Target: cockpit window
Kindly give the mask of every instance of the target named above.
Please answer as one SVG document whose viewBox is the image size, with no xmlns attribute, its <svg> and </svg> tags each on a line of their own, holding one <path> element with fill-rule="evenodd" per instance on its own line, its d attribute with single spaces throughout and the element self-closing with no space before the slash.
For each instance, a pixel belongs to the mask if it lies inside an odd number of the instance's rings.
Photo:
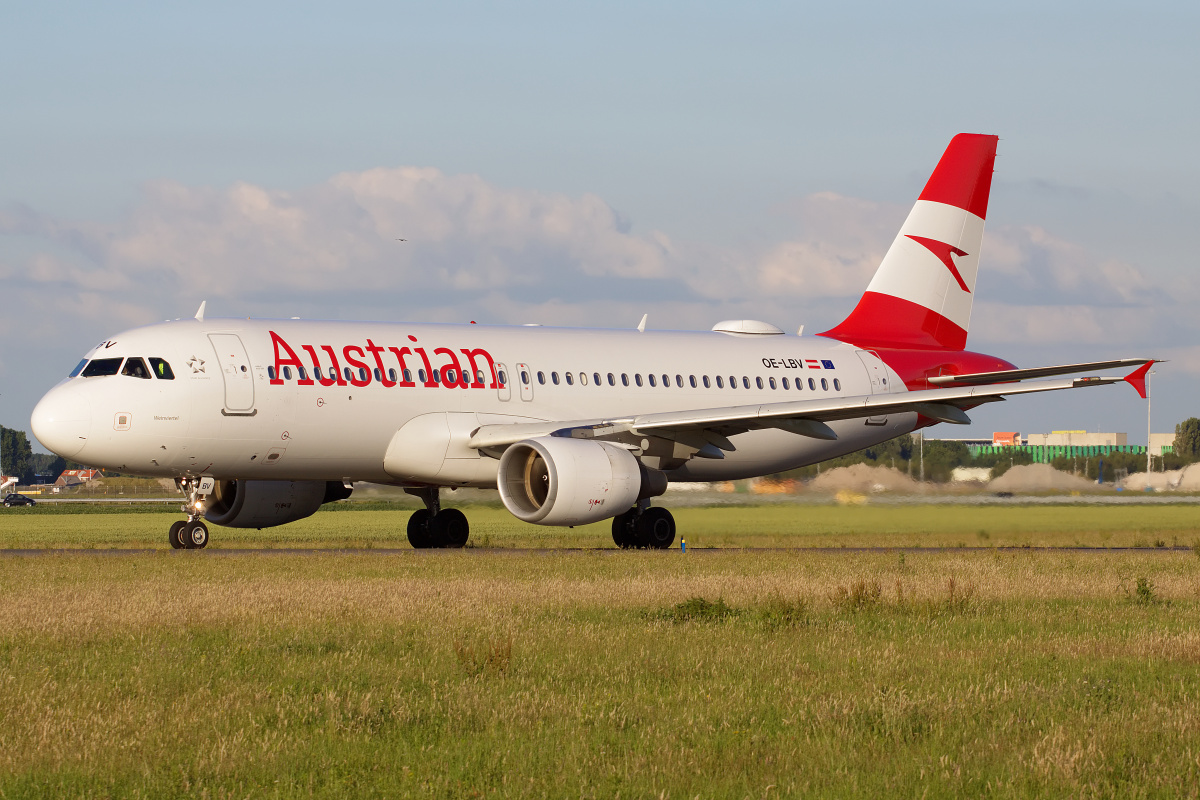
<svg viewBox="0 0 1200 800">
<path fill-rule="evenodd" d="M 126 360 L 125 365 L 121 373 L 123 375 L 143 379 L 150 379 L 151 376 L 144 360 L 138 357 L 131 357 Z"/>
<path fill-rule="evenodd" d="M 122 360 L 121 358 L 107 358 L 103 359 L 93 359 L 81 373 L 84 378 L 116 375 L 119 371 Z"/>
<path fill-rule="evenodd" d="M 88 362 L 86 358 L 80 361 L 77 366 L 73 369 L 69 375 L 70 378 L 75 378 L 81 373 Z"/>
<path fill-rule="evenodd" d="M 175 377 L 170 365 L 164 359 L 150 356 L 149 361 L 153 372 L 157 378 L 167 380 L 174 380 Z"/>
</svg>

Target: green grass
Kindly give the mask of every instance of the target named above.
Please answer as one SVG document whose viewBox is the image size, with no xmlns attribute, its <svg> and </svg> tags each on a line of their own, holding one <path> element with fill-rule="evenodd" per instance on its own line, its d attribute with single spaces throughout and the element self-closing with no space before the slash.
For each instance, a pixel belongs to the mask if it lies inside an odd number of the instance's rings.
<svg viewBox="0 0 1200 800">
<path fill-rule="evenodd" d="M 836 506 L 787 504 L 743 507 L 681 508 L 674 510 L 680 534 L 692 548 L 751 547 L 1087 546 L 1091 547 L 1192 546 L 1200 542 L 1200 517 L 1195 506 L 940 506 Z M 0 510 L 0 548 L 48 547 L 167 547 L 166 530 L 181 514 L 171 504 L 139 507 L 69 506 Z M 211 547 L 407 547 L 406 526 L 411 510 L 377 503 L 362 508 L 353 504 L 335 506 L 296 523 L 260 531 L 212 527 Z M 571 529 L 541 527 L 520 522 L 496 505 L 463 506 L 472 525 L 471 546 L 489 548 L 613 547 L 609 521 Z"/>
<path fill-rule="evenodd" d="M 414 796 L 437 797 L 1104 796 L 1194 796 L 1200 783 L 1200 634 L 1200 558 L 1188 551 L 893 553 L 783 552 L 653 553 L 512 551 L 220 556 L 207 552 L 9 557 L 0 562 L 0 797 L 279 797 Z"/>
</svg>

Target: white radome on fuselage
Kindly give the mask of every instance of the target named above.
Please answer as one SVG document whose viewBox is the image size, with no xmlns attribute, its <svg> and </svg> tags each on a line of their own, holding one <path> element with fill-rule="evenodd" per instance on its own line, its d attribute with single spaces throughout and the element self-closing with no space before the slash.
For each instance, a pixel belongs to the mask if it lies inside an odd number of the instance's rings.
<svg viewBox="0 0 1200 800">
<path fill-rule="evenodd" d="M 825 338 L 778 335 L 555 328 L 551 327 L 215 319 L 164 322 L 120 333 L 88 352 L 87 358 L 165 358 L 175 380 L 118 375 L 68 379 L 51 391 L 35 411 L 35 430 L 56 432 L 46 446 L 79 462 L 125 472 L 164 477 L 215 475 L 225 479 L 366 481 L 402 485 L 495 486 L 497 460 L 464 445 L 472 430 L 486 424 L 571 420 L 906 391 L 900 378 L 869 352 Z M 728 480 L 782 471 L 854 451 L 914 430 L 917 414 L 901 413 L 868 421 L 857 419 L 831 423 L 839 440 L 826 442 L 775 429 L 753 430 L 730 437 L 736 448 L 722 459 L 695 458 L 666 474 L 671 481 Z M 426 369 L 419 348 L 439 372 L 455 362 L 470 370 L 470 351 L 485 380 L 472 379 L 468 388 L 423 385 L 417 373 Z M 343 385 L 321 386 L 314 378 L 308 345 L 328 380 L 332 349 Z M 235 340 L 244 346 L 248 379 L 217 349 Z M 367 366 L 367 385 L 357 387 L 345 380 L 347 354 Z M 294 353 L 306 369 L 307 386 L 292 365 L 289 380 L 275 374 L 278 350 L 283 363 Z M 401 353 L 415 386 L 385 386 L 391 369 L 402 379 Z M 431 451 L 420 448 L 426 420 L 436 427 Z M 384 370 L 379 370 L 368 344 L 375 345 Z M 496 385 L 499 372 L 507 373 L 507 388 Z"/>
</svg>

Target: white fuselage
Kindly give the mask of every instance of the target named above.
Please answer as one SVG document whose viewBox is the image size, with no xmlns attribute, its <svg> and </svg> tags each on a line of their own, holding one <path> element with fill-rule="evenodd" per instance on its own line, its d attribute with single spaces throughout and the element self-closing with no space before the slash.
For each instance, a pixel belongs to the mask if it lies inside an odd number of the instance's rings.
<svg viewBox="0 0 1200 800">
<path fill-rule="evenodd" d="M 414 485 L 464 485 L 495 487 L 496 460 L 464 446 L 474 428 L 496 423 L 618 418 L 637 414 L 906 391 L 902 381 L 872 353 L 827 338 L 711 332 L 665 332 L 467 325 L 211 319 L 175 321 L 126 331 L 94 348 L 86 358 L 164 358 L 175 379 L 116 375 L 69 378 L 49 392 L 34 412 L 34 431 L 47 447 L 80 463 L 131 473 L 165 477 L 216 476 L 223 479 L 342 480 Z M 752 430 L 730 437 L 737 449 L 721 459 L 695 458 L 667 472 L 674 481 L 735 479 L 773 473 L 845 454 L 914 430 L 915 413 L 830 423 L 840 438 L 827 442 L 776 429 Z"/>
</svg>

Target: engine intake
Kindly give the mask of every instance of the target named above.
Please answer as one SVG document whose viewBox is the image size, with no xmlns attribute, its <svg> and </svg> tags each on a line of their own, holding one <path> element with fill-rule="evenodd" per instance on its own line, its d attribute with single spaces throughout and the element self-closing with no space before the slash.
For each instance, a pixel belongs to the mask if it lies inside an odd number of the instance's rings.
<svg viewBox="0 0 1200 800">
<path fill-rule="evenodd" d="M 250 481 L 226 480 L 217 482 L 204 516 L 211 523 L 227 527 L 242 528 L 261 528 L 281 525 L 311 516 L 324 503 L 349 497 L 352 490 L 346 488 L 340 481 Z"/>
<path fill-rule="evenodd" d="M 595 522 L 627 512 L 639 499 L 663 494 L 668 481 L 660 471 L 647 469 L 626 449 L 606 442 L 556 437 L 538 437 L 513 444 L 506 449 L 500 460 L 497 481 L 502 503 L 518 519 L 535 524 L 568 526 Z"/>
</svg>

